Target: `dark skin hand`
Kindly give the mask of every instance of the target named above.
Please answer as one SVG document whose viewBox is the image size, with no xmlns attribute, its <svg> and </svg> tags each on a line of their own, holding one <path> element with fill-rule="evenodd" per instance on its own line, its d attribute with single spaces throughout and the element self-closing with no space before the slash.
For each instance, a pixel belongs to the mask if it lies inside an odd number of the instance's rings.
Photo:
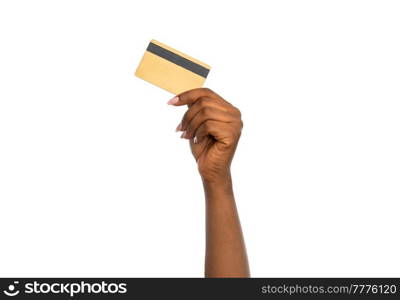
<svg viewBox="0 0 400 300">
<path fill-rule="evenodd" d="M 188 108 L 176 130 L 183 132 L 181 137 L 189 140 L 192 153 L 197 162 L 198 168 L 202 179 L 206 201 L 206 244 L 205 277 L 249 277 L 250 273 L 244 241 L 234 197 L 230 168 L 233 157 L 240 137 L 243 124 L 239 110 L 214 92 L 205 88 L 200 88 L 181 93 L 167 103 L 176 106 L 187 105 Z"/>
</svg>

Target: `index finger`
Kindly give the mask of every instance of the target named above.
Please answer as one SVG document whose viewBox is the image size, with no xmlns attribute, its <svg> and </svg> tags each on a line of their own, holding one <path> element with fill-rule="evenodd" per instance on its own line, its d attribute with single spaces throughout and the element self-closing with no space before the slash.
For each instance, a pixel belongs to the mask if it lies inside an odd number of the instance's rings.
<svg viewBox="0 0 400 300">
<path fill-rule="evenodd" d="M 191 106 L 190 105 L 196 102 L 199 98 L 213 95 L 215 93 L 214 92 L 207 88 L 196 88 L 182 93 L 169 100 L 167 104 L 176 106 L 187 105 Z"/>
</svg>

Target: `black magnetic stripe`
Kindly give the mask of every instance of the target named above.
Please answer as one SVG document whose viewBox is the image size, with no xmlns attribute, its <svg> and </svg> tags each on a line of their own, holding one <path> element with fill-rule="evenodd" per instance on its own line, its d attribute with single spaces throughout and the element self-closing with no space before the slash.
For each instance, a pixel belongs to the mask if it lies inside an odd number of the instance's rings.
<svg viewBox="0 0 400 300">
<path fill-rule="evenodd" d="M 147 50 L 148 51 L 167 60 L 188 70 L 205 78 L 206 78 L 210 70 L 198 64 L 179 55 L 173 52 L 159 46 L 153 43 L 149 43 Z"/>
</svg>

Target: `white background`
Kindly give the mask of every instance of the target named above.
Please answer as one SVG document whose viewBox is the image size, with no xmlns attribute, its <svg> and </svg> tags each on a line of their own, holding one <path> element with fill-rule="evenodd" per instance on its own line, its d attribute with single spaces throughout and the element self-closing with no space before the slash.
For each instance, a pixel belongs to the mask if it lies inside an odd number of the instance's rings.
<svg viewBox="0 0 400 300">
<path fill-rule="evenodd" d="M 400 5 L 397 1 L 159 1 L 1 1 L 0 9 L 0 276 L 203 276 L 204 250 L 204 199 L 199 175 L 187 143 L 174 131 L 185 109 L 165 105 L 172 95 L 135 77 L 134 71 L 150 39 L 155 38 L 213 66 L 206 84 L 242 110 L 245 127 L 233 166 L 235 190 L 253 276 L 400 276 L 399 206 L 400 194 L 400 54 Z"/>
</svg>

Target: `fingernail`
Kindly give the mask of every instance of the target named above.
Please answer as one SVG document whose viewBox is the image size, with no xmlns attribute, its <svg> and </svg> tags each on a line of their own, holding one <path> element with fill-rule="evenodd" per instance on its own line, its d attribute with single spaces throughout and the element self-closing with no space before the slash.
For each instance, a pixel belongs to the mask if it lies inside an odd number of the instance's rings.
<svg viewBox="0 0 400 300">
<path fill-rule="evenodd" d="M 185 138 L 186 136 L 186 131 L 184 131 L 181 136 L 181 138 Z"/>
<path fill-rule="evenodd" d="M 197 136 L 195 136 L 193 140 L 194 143 L 196 144 L 198 141 Z"/>
<path fill-rule="evenodd" d="M 182 130 L 182 125 L 180 122 L 176 129 L 176 133 L 177 132 Z"/>
<path fill-rule="evenodd" d="M 179 100 L 179 97 L 177 96 L 173 97 L 175 98 L 170 99 L 167 103 L 168 105 L 172 105 L 176 104 Z"/>
</svg>

